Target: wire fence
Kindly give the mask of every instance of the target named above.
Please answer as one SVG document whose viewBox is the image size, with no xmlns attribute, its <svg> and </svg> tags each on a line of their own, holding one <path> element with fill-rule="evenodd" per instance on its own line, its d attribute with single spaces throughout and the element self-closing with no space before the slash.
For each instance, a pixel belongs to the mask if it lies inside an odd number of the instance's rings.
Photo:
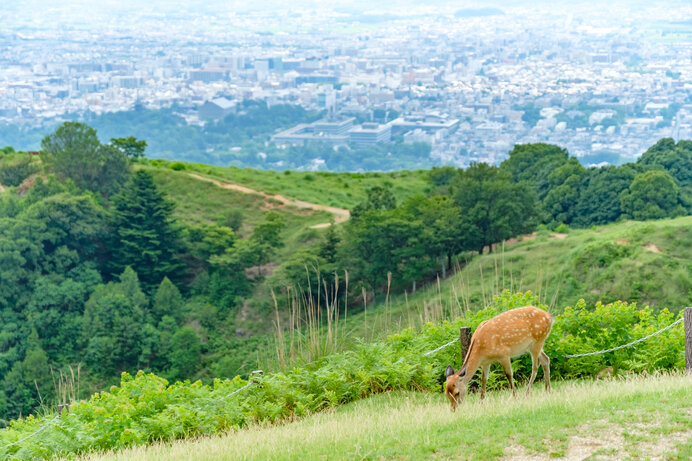
<svg viewBox="0 0 692 461">
<path fill-rule="evenodd" d="M 423 354 L 423 356 L 428 356 L 433 354 L 453 344 L 458 341 L 459 341 L 459 338 L 457 338 L 435 349 L 430 351 Z"/>
<path fill-rule="evenodd" d="M 623 345 L 599 351 L 592 352 L 580 354 L 565 355 L 564 358 L 573 358 L 590 356 L 602 354 L 633 346 L 644 341 L 660 334 L 672 328 L 683 321 L 683 318 L 681 318 L 669 325 L 659 330 L 644 337 Z"/>
<path fill-rule="evenodd" d="M 579 354 L 564 355 L 565 358 L 574 358 L 590 356 L 602 354 L 630 347 L 647 340 L 664 332 L 672 328 L 683 321 L 682 317 L 671 324 L 655 332 L 626 344 L 603 350 Z M 429 356 L 459 341 L 459 337 L 433 350 L 423 353 L 423 356 Z"/>
<path fill-rule="evenodd" d="M 21 439 L 11 443 L 7 444 L 4 448 L 9 448 L 15 445 L 17 445 L 33 437 L 41 432 L 51 425 L 60 417 L 60 412 L 58 414 L 37 430 L 29 435 Z"/>
</svg>

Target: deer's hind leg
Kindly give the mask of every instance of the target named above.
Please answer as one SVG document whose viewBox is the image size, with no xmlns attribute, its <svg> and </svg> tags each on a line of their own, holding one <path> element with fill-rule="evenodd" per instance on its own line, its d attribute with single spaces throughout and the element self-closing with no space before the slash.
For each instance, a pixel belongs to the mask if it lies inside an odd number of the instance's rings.
<svg viewBox="0 0 692 461">
<path fill-rule="evenodd" d="M 551 392 L 550 379 L 550 359 L 542 349 L 539 354 L 539 358 L 541 365 L 543 368 L 545 383 L 545 387 L 547 392 Z"/>
<path fill-rule="evenodd" d="M 516 391 L 513 380 L 513 373 L 511 365 L 511 360 L 509 356 L 507 356 L 499 360 L 502 366 L 506 376 L 508 380 L 514 397 L 516 397 Z"/>
<path fill-rule="evenodd" d="M 530 392 L 531 387 L 536 377 L 539 365 L 542 363 L 540 359 L 541 348 L 539 347 L 536 351 L 535 347 L 531 349 L 530 353 L 532 361 L 532 371 L 530 379 L 528 383 L 526 394 L 528 396 Z"/>
<path fill-rule="evenodd" d="M 483 364 L 482 367 L 482 378 L 481 395 L 481 399 L 485 398 L 487 379 L 490 366 L 490 364 Z"/>
</svg>

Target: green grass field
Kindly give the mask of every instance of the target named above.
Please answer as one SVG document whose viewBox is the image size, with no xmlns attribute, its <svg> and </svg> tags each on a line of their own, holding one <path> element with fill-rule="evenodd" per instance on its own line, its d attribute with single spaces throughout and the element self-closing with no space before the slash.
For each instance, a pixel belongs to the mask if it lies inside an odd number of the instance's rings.
<svg viewBox="0 0 692 461">
<path fill-rule="evenodd" d="M 515 401 L 507 390 L 492 392 L 484 402 L 472 394 L 454 414 L 450 412 L 448 403 L 441 393 L 396 392 L 380 395 L 280 426 L 256 426 L 218 437 L 141 447 L 116 453 L 96 454 L 83 458 L 90 460 L 203 460 L 412 459 L 567 459 L 649 459 L 686 460 L 692 458 L 692 376 L 677 374 L 600 381 L 556 382 L 552 394 L 546 394 L 542 385 L 535 386 L 529 398 L 522 394 Z"/>
<path fill-rule="evenodd" d="M 319 172 L 279 172 L 267 170 L 243 169 L 232 167 L 219 167 L 200 164 L 186 164 L 187 170 L 221 180 L 245 186 L 271 194 L 278 194 L 297 199 L 324 205 L 350 209 L 366 198 L 366 193 L 369 188 L 378 185 L 391 185 L 396 198 L 400 202 L 411 196 L 424 193 L 429 187 L 427 179 L 428 171 L 424 170 L 391 172 L 387 173 L 341 173 Z"/>
<path fill-rule="evenodd" d="M 284 250 L 304 245 L 319 236 L 319 230 L 311 229 L 310 226 L 329 222 L 333 218 L 331 213 L 299 208 L 285 205 L 278 201 L 253 194 L 247 194 L 219 187 L 215 184 L 190 177 L 185 171 L 174 171 L 169 169 L 145 167 L 154 177 L 157 186 L 175 205 L 175 217 L 184 225 L 194 225 L 206 223 L 217 223 L 222 224 L 230 213 L 239 212 L 242 216 L 241 236 L 247 237 L 256 225 L 263 221 L 267 212 L 272 211 L 279 213 L 284 218 L 285 226 L 283 233 L 286 243 Z M 276 259 L 281 259 L 281 251 Z"/>
</svg>

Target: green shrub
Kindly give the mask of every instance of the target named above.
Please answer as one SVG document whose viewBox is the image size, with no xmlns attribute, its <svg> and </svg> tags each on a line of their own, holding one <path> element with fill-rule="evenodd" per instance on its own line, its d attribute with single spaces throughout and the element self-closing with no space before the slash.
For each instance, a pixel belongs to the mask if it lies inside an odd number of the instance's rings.
<svg viewBox="0 0 692 461">
<path fill-rule="evenodd" d="M 569 232 L 570 229 L 568 225 L 563 223 L 560 224 L 554 228 L 554 232 L 559 233 L 565 233 Z"/>
<path fill-rule="evenodd" d="M 573 266 L 575 270 L 575 274 L 586 274 L 593 268 L 601 268 L 608 267 L 616 261 L 623 258 L 629 257 L 633 251 L 630 246 L 618 244 L 610 242 L 594 242 L 586 245 L 575 254 L 572 259 Z"/>
<path fill-rule="evenodd" d="M 38 171 L 37 167 L 31 163 L 31 159 L 27 156 L 16 162 L 0 167 L 0 184 L 13 187 L 18 186 L 27 178 Z"/>
<path fill-rule="evenodd" d="M 169 168 L 173 170 L 178 171 L 186 170 L 186 166 L 184 163 L 180 162 L 174 162 L 170 164 Z"/>
</svg>

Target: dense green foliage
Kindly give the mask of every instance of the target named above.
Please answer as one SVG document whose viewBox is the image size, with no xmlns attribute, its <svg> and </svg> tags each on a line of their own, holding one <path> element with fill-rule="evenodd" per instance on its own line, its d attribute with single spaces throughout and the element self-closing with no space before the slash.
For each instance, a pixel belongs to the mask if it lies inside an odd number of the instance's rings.
<svg viewBox="0 0 692 461">
<path fill-rule="evenodd" d="M 150 174 L 140 170 L 136 172 L 118 195 L 113 198 L 108 225 L 113 238 L 107 244 L 108 248 L 104 263 L 111 275 L 119 274 L 128 266 L 134 268 L 147 290 L 151 290 L 165 277 L 180 279 L 181 264 L 176 260 L 176 255 L 181 249 L 180 235 L 172 222 L 173 205 L 165 200 L 156 187 Z"/>
<path fill-rule="evenodd" d="M 38 167 L 34 164 L 29 156 L 25 154 L 17 154 L 11 156 L 11 159 L 0 162 L 0 184 L 1 184 L 13 187 L 19 186 L 23 181 L 38 171 Z"/>
<path fill-rule="evenodd" d="M 692 143 L 685 141 L 676 142 L 666 137 L 646 151 L 636 162 L 615 166 L 584 168 L 562 148 L 544 144 L 516 145 L 500 168 L 509 172 L 515 182 L 527 182 L 532 185 L 542 203 L 542 221 L 552 228 L 562 223 L 578 227 L 604 224 L 621 219 L 634 219 L 641 220 L 688 215 L 692 209 L 692 184 L 689 179 L 692 171 Z"/>
<path fill-rule="evenodd" d="M 13 454 L 19 459 L 129 446 L 155 441 L 211 434 L 257 422 L 273 422 L 286 421 L 374 394 L 399 389 L 439 391 L 445 365 L 459 362 L 458 351 L 452 347 L 444 349 L 431 356 L 422 355 L 456 336 L 461 325 L 470 325 L 474 329 L 483 321 L 511 308 L 537 303 L 536 297 L 530 293 L 512 295 L 506 291 L 487 308 L 441 324 L 428 324 L 420 331 L 408 329 L 381 342 L 365 343 L 350 351 L 328 356 L 312 364 L 287 371 L 256 377 L 256 383 L 234 395 L 244 382 L 239 378 L 223 381 L 217 380 L 210 386 L 188 381 L 170 384 L 164 379 L 141 372 L 134 376 L 123 374 L 120 386 L 94 395 L 89 400 L 73 405 L 69 415 L 62 417 L 29 442 L 4 449 L 3 456 Z M 552 379 L 592 376 L 606 364 L 612 365 L 618 373 L 627 370 L 668 370 L 683 367 L 684 334 L 681 324 L 640 346 L 598 356 L 579 359 L 566 359 L 563 355 L 608 347 L 642 337 L 672 323 L 674 316 L 665 310 L 654 316 L 649 308 L 638 309 L 635 305 L 619 302 L 606 306 L 599 304 L 590 310 L 583 302 L 555 317 L 552 332 L 544 349 L 551 358 Z M 0 434 L 4 445 L 32 432 L 48 420 L 49 416 L 15 421 Z M 522 356 L 515 364 L 515 378 L 526 381 L 531 369 L 529 356 Z M 193 345 L 181 352 L 180 362 L 192 363 L 196 350 Z M 490 388 L 504 387 L 506 380 L 498 373 L 490 375 Z M 194 333 L 188 329 L 180 331 L 181 343 L 194 342 Z"/>
<path fill-rule="evenodd" d="M 62 180 L 70 179 L 80 188 L 102 193 L 107 196 L 117 192 L 128 177 L 127 158 L 122 151 L 110 145 L 102 145 L 99 141 L 95 130 L 85 124 L 74 122 L 67 122 L 62 125 L 52 134 L 44 138 L 41 144 L 41 159 L 49 170 Z"/>
</svg>

